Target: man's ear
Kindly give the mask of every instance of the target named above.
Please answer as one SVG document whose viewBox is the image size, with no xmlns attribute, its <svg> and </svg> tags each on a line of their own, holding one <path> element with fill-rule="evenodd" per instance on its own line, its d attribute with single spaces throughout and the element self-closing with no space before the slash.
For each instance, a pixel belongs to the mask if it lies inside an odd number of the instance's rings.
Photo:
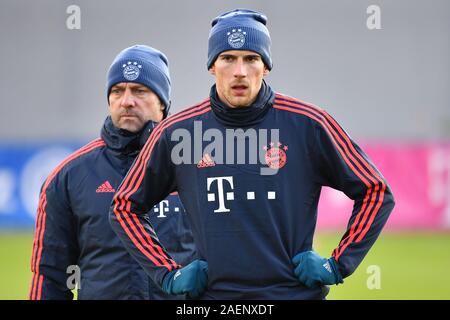
<svg viewBox="0 0 450 320">
<path fill-rule="evenodd" d="M 160 99 L 159 101 L 160 105 L 159 115 L 161 116 L 161 119 L 157 119 L 160 121 L 156 121 L 154 122 L 159 122 L 163 120 L 165 117 L 165 112 L 166 114 L 165 108 L 166 108 L 164 104 L 163 104 Z"/>
<path fill-rule="evenodd" d="M 215 64 L 213 64 L 209 70 L 208 70 L 211 75 L 215 75 Z"/>
<path fill-rule="evenodd" d="M 265 65 L 264 67 L 263 76 L 265 76 L 269 74 L 270 72 L 270 71 Z"/>
</svg>

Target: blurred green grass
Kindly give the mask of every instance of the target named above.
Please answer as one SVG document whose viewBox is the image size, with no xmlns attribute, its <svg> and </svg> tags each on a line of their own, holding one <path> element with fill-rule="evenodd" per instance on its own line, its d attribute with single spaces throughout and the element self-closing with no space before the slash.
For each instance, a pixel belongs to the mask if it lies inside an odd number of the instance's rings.
<svg viewBox="0 0 450 320">
<path fill-rule="evenodd" d="M 354 274 L 346 279 L 344 284 L 332 287 L 327 299 L 450 299 L 450 233 L 383 233 L 377 242 Z M 0 299 L 27 299 L 31 277 L 30 264 L 33 236 L 32 232 L 17 232 L 13 233 L 0 233 Z M 315 239 L 315 249 L 324 256 L 328 256 L 340 240 L 340 235 L 333 233 L 319 233 Z M 381 283 L 380 289 L 374 289 L 370 290 L 367 286 L 367 280 L 372 275 L 367 273 L 367 268 L 372 265 L 379 266 Z"/>
<path fill-rule="evenodd" d="M 12 300 L 27 299 L 32 276 L 31 269 L 31 256 L 33 241 L 33 233 L 31 232 L 21 231 L 23 232 L 14 232 L 0 233 L 0 299 L 3 300 L 7 299 Z"/>
<path fill-rule="evenodd" d="M 429 299 L 450 299 L 450 250 L 450 233 L 415 233 L 383 233 L 353 275 L 345 279 L 344 284 L 337 286 L 332 286 L 327 299 L 398 299 L 402 300 Z M 340 236 L 335 234 L 320 234 L 315 240 L 315 249 L 325 256 L 329 255 L 340 240 Z M 379 267 L 381 284 L 379 289 L 368 289 L 367 282 L 373 273 L 368 273 L 367 268 L 372 265 Z"/>
</svg>

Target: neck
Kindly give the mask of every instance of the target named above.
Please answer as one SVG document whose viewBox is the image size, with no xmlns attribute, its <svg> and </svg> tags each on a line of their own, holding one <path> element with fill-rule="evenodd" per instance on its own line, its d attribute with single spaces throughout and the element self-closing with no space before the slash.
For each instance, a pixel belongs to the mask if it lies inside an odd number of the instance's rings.
<svg viewBox="0 0 450 320">
<path fill-rule="evenodd" d="M 263 83 L 259 92 L 254 101 L 248 106 L 233 106 L 226 102 L 226 99 L 222 98 L 217 90 L 216 85 L 213 85 L 210 92 L 210 98 L 212 109 L 217 120 L 223 124 L 230 127 L 246 127 L 255 125 L 263 120 L 267 112 L 270 108 L 273 102 L 274 94 L 270 87 Z"/>
</svg>

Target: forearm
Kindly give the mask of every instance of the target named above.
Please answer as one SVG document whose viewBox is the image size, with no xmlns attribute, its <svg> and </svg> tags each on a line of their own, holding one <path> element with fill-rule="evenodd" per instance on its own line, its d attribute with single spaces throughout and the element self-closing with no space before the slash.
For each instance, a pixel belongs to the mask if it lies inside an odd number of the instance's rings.
<svg viewBox="0 0 450 320">
<path fill-rule="evenodd" d="M 130 212 L 113 207 L 110 213 L 110 223 L 112 228 L 123 243 L 127 250 L 153 280 L 155 283 L 161 287 L 164 276 L 169 272 L 180 267 L 170 256 L 159 242 L 153 229 L 148 220 L 141 215 L 137 215 Z"/>
<path fill-rule="evenodd" d="M 365 198 L 355 202 L 351 218 L 348 224 L 348 227 L 337 248 L 333 251 L 332 255 L 336 260 L 342 275 L 346 277 L 355 271 L 377 239 L 386 223 L 395 204 L 392 193 L 387 185 L 380 185 L 379 191 L 368 194 Z"/>
</svg>

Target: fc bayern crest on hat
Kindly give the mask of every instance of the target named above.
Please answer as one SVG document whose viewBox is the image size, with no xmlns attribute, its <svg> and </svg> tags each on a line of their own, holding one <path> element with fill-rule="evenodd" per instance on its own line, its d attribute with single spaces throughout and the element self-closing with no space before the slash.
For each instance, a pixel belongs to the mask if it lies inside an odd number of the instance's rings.
<svg viewBox="0 0 450 320">
<path fill-rule="evenodd" d="M 123 73 L 124 78 L 130 81 L 136 80 L 139 76 L 142 65 L 141 65 L 136 62 L 133 62 L 129 61 L 121 66 L 124 68 Z"/>
<path fill-rule="evenodd" d="M 246 32 L 241 30 L 242 29 L 233 29 L 232 31 L 227 33 L 228 39 L 228 44 L 233 48 L 237 49 L 242 47 L 245 43 L 245 38 Z"/>
</svg>

